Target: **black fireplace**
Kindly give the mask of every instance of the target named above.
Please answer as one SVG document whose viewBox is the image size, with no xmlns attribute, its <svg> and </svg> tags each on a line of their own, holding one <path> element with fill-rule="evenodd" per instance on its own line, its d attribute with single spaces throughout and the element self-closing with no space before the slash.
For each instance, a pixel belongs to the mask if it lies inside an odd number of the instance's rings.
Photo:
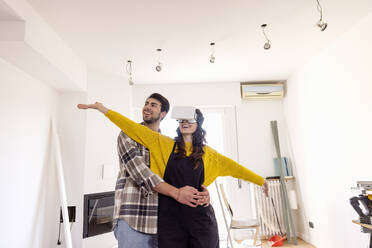
<svg viewBox="0 0 372 248">
<path fill-rule="evenodd" d="M 114 207 L 114 197 L 115 191 L 111 191 L 109 192 L 105 192 L 92 194 L 88 194 L 84 195 L 84 215 L 83 238 L 85 238 L 105 233 L 111 232 L 112 228 L 113 213 Z"/>
</svg>

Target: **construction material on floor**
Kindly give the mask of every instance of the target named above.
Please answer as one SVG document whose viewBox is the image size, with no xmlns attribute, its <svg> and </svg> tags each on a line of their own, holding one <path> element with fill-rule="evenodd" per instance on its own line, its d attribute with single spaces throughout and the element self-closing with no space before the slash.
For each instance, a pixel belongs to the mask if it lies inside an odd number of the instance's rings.
<svg viewBox="0 0 372 248">
<path fill-rule="evenodd" d="M 271 200 L 275 215 L 275 218 L 277 223 L 279 227 L 280 235 L 275 235 L 273 236 L 268 240 L 272 242 L 271 246 L 273 247 L 277 247 L 282 245 L 284 240 L 286 239 L 286 236 L 283 235 L 278 217 L 278 216 L 274 202 L 272 197 L 271 196 Z"/>
<path fill-rule="evenodd" d="M 293 176 L 292 173 L 292 171 L 289 163 L 289 159 L 285 157 L 283 157 L 282 160 L 282 164 L 284 167 L 284 176 Z M 278 159 L 279 158 L 274 158 L 274 175 L 280 177 L 280 172 L 281 168 L 280 163 Z"/>
<path fill-rule="evenodd" d="M 279 247 L 283 245 L 283 242 L 286 238 L 286 236 L 283 237 L 279 235 L 276 235 L 272 236 L 268 241 L 268 245 L 269 243 L 270 247 Z"/>
<path fill-rule="evenodd" d="M 59 188 L 59 192 L 61 204 L 62 215 L 64 220 L 69 220 L 67 198 L 64 177 L 62 159 L 60 144 L 59 137 L 57 131 L 56 125 L 54 119 L 51 120 L 52 134 L 52 149 L 54 157 L 57 170 L 57 176 Z M 64 233 L 65 237 L 64 244 L 66 248 L 72 248 L 72 243 L 71 232 L 69 224 L 69 221 L 65 221 L 64 226 Z"/>
<path fill-rule="evenodd" d="M 293 247 L 300 248 L 315 248 L 314 246 L 306 242 L 299 238 L 297 238 L 298 243 L 297 245 L 293 244 L 288 244 L 287 240 L 283 241 L 281 248 L 289 248 Z M 268 242 L 270 242 L 267 240 L 263 240 L 260 248 L 269 248 L 270 246 Z M 221 247 L 223 247 L 222 245 Z"/>
<path fill-rule="evenodd" d="M 370 238 L 369 247 L 372 248 L 372 181 L 358 181 L 357 183 L 357 187 L 353 189 L 360 191 L 360 193 L 358 196 L 350 198 L 350 202 L 355 211 L 357 212 L 359 216 L 359 220 L 353 220 L 352 222 L 361 226 L 361 231 L 364 233 L 368 233 L 370 234 Z"/>
<path fill-rule="evenodd" d="M 252 185 L 253 187 L 254 198 L 256 205 L 257 213 L 257 217 L 260 221 L 260 233 L 261 237 L 268 239 L 270 237 L 276 235 L 281 235 L 280 230 L 281 228 L 283 236 L 286 232 L 284 222 L 283 209 L 281 188 L 280 182 L 280 178 L 275 177 L 272 179 L 267 179 L 269 197 L 267 198 L 262 191 L 261 187 L 256 185 Z M 295 177 L 285 177 L 285 179 L 289 188 L 294 188 L 295 182 Z M 272 204 L 271 199 L 273 200 L 277 211 L 278 219 L 278 223 L 276 220 L 275 212 Z"/>
<path fill-rule="evenodd" d="M 274 140 L 275 148 L 278 160 L 279 160 L 280 168 L 280 180 L 282 196 L 283 210 L 283 214 L 285 222 L 286 231 L 288 242 L 291 243 L 293 237 L 293 239 L 294 244 L 297 244 L 297 241 L 295 228 L 291 211 L 289 205 L 288 195 L 284 175 L 285 177 L 284 167 L 280 150 L 279 136 L 278 133 L 277 121 L 271 121 L 271 127 Z"/>
</svg>

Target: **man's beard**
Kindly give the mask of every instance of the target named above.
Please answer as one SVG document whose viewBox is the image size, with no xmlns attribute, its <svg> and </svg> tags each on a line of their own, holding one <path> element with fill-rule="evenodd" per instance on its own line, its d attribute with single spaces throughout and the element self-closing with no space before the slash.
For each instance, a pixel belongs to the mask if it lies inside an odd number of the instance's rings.
<svg viewBox="0 0 372 248">
<path fill-rule="evenodd" d="M 148 124 L 152 124 L 156 122 L 160 119 L 160 114 L 156 117 L 152 117 L 152 118 L 147 120 L 143 119 L 144 123 Z"/>
</svg>

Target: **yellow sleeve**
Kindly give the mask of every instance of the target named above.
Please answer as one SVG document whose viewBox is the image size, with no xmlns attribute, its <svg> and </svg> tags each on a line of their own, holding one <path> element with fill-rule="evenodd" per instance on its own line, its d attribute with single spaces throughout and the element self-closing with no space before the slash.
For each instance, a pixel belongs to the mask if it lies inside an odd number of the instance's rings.
<svg viewBox="0 0 372 248">
<path fill-rule="evenodd" d="M 105 114 L 107 118 L 108 118 L 116 125 L 128 136 L 136 142 L 141 144 L 149 149 L 151 149 L 152 144 L 155 144 L 159 139 L 159 133 L 155 132 L 148 128 L 131 120 L 128 118 L 114 111 L 110 110 L 107 110 L 109 111 Z"/>
<path fill-rule="evenodd" d="M 219 176 L 230 176 L 248 181 L 261 186 L 264 184 L 264 178 L 260 176 L 243 166 L 231 159 L 217 152 L 210 147 L 206 146 L 206 153 L 209 153 L 207 160 L 209 164 L 205 168 L 211 171 L 211 176 L 215 178 Z M 206 181 L 212 179 L 206 177 Z M 209 185 L 212 182 L 208 182 Z"/>
</svg>

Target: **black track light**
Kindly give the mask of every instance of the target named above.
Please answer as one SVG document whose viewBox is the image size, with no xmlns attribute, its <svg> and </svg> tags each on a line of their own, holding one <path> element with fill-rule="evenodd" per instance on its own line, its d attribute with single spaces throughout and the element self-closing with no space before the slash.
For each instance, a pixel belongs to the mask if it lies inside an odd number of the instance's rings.
<svg viewBox="0 0 372 248">
<path fill-rule="evenodd" d="M 215 44 L 213 41 L 212 43 L 210 43 L 211 48 L 211 52 L 210 59 L 209 58 L 210 63 L 214 63 L 216 58 L 215 58 L 214 54 L 215 52 L 214 48 Z"/>
<path fill-rule="evenodd" d="M 132 61 L 130 60 L 128 60 L 126 65 L 126 69 L 128 76 L 128 82 L 130 86 L 134 85 L 133 79 L 132 76 Z"/>
<path fill-rule="evenodd" d="M 157 49 L 158 55 L 158 63 L 156 67 L 155 68 L 157 72 L 160 72 L 162 69 L 162 63 L 160 62 L 160 58 L 162 49 Z"/>
<path fill-rule="evenodd" d="M 329 23 L 324 22 L 323 19 L 323 12 L 322 7 L 319 1 L 320 0 L 316 0 L 317 4 L 317 9 L 320 14 L 320 18 L 318 22 L 316 24 L 317 27 L 319 27 L 320 31 L 324 31 L 327 28 L 328 24 Z"/>
<path fill-rule="evenodd" d="M 263 33 L 266 40 L 266 41 L 263 47 L 264 47 L 265 50 L 267 50 L 271 48 L 271 42 L 268 38 L 266 34 L 265 29 L 267 26 L 267 24 L 263 24 L 261 25 L 262 31 Z"/>
</svg>

